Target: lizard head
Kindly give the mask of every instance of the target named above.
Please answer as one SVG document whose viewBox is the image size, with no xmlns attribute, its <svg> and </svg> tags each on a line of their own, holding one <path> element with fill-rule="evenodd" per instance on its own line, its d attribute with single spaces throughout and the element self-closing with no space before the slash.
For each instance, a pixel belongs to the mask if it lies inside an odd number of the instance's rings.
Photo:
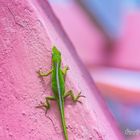
<svg viewBox="0 0 140 140">
<path fill-rule="evenodd" d="M 55 62 L 61 62 L 61 54 L 59 50 L 54 46 L 52 49 L 52 61 Z"/>
</svg>

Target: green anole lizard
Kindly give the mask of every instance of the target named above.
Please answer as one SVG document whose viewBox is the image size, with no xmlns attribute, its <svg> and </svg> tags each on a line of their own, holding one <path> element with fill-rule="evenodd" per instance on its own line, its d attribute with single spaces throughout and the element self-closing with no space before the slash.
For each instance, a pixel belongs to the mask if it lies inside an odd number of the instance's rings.
<svg viewBox="0 0 140 140">
<path fill-rule="evenodd" d="M 75 102 L 81 102 L 78 99 L 81 97 L 86 97 L 82 95 L 81 96 L 81 92 L 76 96 L 75 97 L 72 91 L 73 90 L 71 90 L 66 93 L 65 92 L 65 76 L 69 68 L 68 67 L 64 67 L 64 68 L 62 71 L 61 64 L 61 54 L 59 50 L 55 47 L 53 47 L 52 50 L 52 69 L 46 73 L 40 71 L 38 72 L 39 76 L 47 76 L 51 74 L 51 78 L 52 90 L 54 95 L 52 96 L 46 97 L 46 102 L 44 103 L 41 102 L 41 105 L 37 106 L 38 107 L 44 107 L 46 108 L 46 112 L 50 107 L 49 99 L 50 100 L 56 100 L 57 103 L 60 111 L 61 119 L 62 126 L 65 139 L 66 140 L 68 140 L 68 136 L 67 131 L 65 118 L 64 109 L 64 102 L 66 97 L 71 96 L 72 100 Z"/>
</svg>

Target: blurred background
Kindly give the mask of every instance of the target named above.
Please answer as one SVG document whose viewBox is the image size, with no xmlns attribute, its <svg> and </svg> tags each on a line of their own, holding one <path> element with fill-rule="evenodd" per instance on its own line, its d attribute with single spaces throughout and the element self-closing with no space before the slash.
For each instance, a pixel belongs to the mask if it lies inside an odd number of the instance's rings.
<svg viewBox="0 0 140 140">
<path fill-rule="evenodd" d="M 60 21 L 66 32 L 73 43 L 78 54 L 81 59 L 89 71 L 107 104 L 110 111 L 118 123 L 118 125 L 122 133 L 126 138 L 126 140 L 140 140 L 140 0 L 109 0 L 108 3 L 103 0 L 50 0 L 51 5 L 57 17 Z"/>
</svg>

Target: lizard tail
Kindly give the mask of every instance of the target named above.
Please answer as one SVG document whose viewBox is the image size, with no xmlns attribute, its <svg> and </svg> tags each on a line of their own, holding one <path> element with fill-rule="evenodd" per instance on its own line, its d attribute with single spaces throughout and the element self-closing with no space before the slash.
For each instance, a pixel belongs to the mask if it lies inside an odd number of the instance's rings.
<svg viewBox="0 0 140 140">
<path fill-rule="evenodd" d="M 65 118 L 64 111 L 64 104 L 62 103 L 63 104 L 59 104 L 60 113 L 61 117 L 61 119 L 63 130 L 64 135 L 65 139 L 66 140 L 68 140 L 68 136 L 67 131 Z"/>
</svg>

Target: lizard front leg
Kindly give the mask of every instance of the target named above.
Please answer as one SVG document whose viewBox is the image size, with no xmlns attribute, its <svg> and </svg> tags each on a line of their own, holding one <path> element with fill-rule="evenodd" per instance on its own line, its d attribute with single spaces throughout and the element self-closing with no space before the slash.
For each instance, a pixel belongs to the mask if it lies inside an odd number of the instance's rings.
<svg viewBox="0 0 140 140">
<path fill-rule="evenodd" d="M 66 65 L 62 70 L 63 75 L 65 76 L 67 72 L 69 69 L 68 65 L 67 67 Z"/>
<path fill-rule="evenodd" d="M 66 66 L 62 69 L 63 76 L 65 81 L 65 79 L 68 69 L 69 71 L 69 67 L 67 66 Z"/>
<path fill-rule="evenodd" d="M 51 74 L 52 73 L 52 69 L 47 72 L 41 72 L 40 70 L 38 71 L 37 72 L 40 77 L 45 77 Z"/>
<path fill-rule="evenodd" d="M 80 97 L 85 97 L 83 94 L 82 96 L 80 91 L 77 96 L 74 95 L 72 90 L 69 90 L 68 92 L 64 94 L 64 99 L 69 96 L 71 96 L 73 102 L 78 102 L 83 103 L 80 101 L 79 100 Z"/>
</svg>

